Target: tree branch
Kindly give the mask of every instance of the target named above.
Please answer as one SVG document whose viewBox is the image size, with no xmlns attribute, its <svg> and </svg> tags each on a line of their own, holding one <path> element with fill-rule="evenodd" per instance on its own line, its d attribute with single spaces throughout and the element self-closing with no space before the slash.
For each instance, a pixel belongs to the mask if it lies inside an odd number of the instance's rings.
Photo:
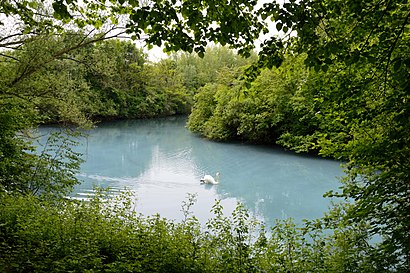
<svg viewBox="0 0 410 273">
<path fill-rule="evenodd" d="M 361 47 L 359 51 L 362 52 L 363 52 L 363 50 L 367 45 L 373 33 L 378 26 L 380 22 L 385 15 L 390 5 L 392 0 L 389 0 L 385 9 L 380 17 L 377 21 L 373 28 L 371 30 L 365 41 Z"/>
<path fill-rule="evenodd" d="M 404 31 L 404 30 L 408 23 L 410 15 L 410 12 L 409 12 L 406 17 L 392 45 L 391 46 L 387 56 L 387 61 L 384 73 L 384 92 L 386 89 L 387 81 L 388 69 L 390 65 L 391 61 L 391 57 L 394 50 L 395 49 L 400 37 L 401 37 Z"/>
<path fill-rule="evenodd" d="M 0 52 L 0 56 L 7 57 L 5 58 L 13 59 L 19 62 L 20 60 L 14 57 Z"/>
<path fill-rule="evenodd" d="M 100 36 L 99 37 L 93 38 L 87 41 L 86 39 L 89 37 L 94 30 L 90 31 L 80 42 L 73 46 L 64 49 L 59 51 L 52 55 L 52 57 L 45 61 L 43 63 L 36 66 L 31 66 L 33 67 L 29 68 L 29 65 L 25 67 L 24 71 L 20 75 L 20 76 L 13 80 L 9 85 L 9 87 L 11 87 L 15 85 L 23 79 L 27 77 L 54 60 L 59 58 L 65 54 L 69 53 L 69 52 L 97 42 L 106 40 L 118 37 L 126 33 L 125 31 L 112 35 L 108 36 L 108 35 L 111 31 L 115 29 L 116 28 L 111 28 L 111 29 L 107 31 Z"/>
</svg>

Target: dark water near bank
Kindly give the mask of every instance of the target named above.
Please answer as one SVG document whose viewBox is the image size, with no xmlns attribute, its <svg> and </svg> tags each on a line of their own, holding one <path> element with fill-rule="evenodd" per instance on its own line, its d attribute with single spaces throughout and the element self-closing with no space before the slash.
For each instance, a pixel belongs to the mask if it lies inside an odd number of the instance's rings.
<svg viewBox="0 0 410 273">
<path fill-rule="evenodd" d="M 79 176 L 84 182 L 75 189 L 76 196 L 80 198 L 89 193 L 95 185 L 121 190 L 126 187 L 134 191 L 137 197 L 137 210 L 147 215 L 158 213 L 162 216 L 173 219 L 182 219 L 181 205 L 188 193 L 197 194 L 197 201 L 193 208 L 194 214 L 203 222 L 211 216 L 210 210 L 216 199 L 220 199 L 227 213 L 231 212 L 239 201 L 268 224 L 272 224 L 274 219 L 292 217 L 299 221 L 304 218 L 312 219 L 320 216 L 326 211 L 331 200 L 321 197 L 326 191 L 337 188 L 339 184 L 337 178 L 343 175 L 339 162 L 317 158 L 298 155 L 270 147 L 249 145 L 238 143 L 219 143 L 206 140 L 192 134 L 184 126 L 187 119 L 180 117 L 162 119 L 119 121 L 99 124 L 97 128 L 89 131 L 89 137 L 81 139 L 81 144 L 78 150 L 83 153 L 86 161 L 83 165 Z M 218 170 L 221 174 L 220 185 L 200 185 L 199 180 L 205 173 L 214 175 Z M 42 133 L 54 129 L 42 127 Z"/>
</svg>

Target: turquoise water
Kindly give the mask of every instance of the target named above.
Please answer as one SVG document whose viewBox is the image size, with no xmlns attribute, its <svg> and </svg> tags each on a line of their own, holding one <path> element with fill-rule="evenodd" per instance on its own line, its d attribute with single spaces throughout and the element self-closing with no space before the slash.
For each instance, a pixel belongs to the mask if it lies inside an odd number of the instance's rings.
<svg viewBox="0 0 410 273">
<path fill-rule="evenodd" d="M 330 200 L 322 197 L 325 192 L 339 186 L 338 177 L 343 175 L 339 162 L 294 154 L 276 148 L 238 143 L 221 143 L 209 141 L 190 133 L 185 127 L 186 118 L 178 117 L 162 119 L 118 121 L 99 124 L 97 128 L 89 131 L 88 137 L 82 139 L 78 150 L 84 154 L 85 162 L 78 177 L 84 182 L 75 188 L 75 195 L 80 198 L 88 195 L 95 185 L 121 190 L 126 187 L 134 192 L 137 198 L 136 210 L 146 215 L 159 213 L 163 217 L 179 220 L 183 218 L 181 206 L 188 193 L 197 194 L 197 201 L 192 209 L 195 215 L 204 223 L 211 215 L 210 211 L 215 199 L 219 199 L 228 214 L 234 209 L 238 201 L 243 203 L 255 215 L 270 226 L 275 220 L 291 217 L 299 221 L 304 218 L 311 219 L 319 217 L 327 210 Z M 216 171 L 221 173 L 220 185 L 208 185 L 200 184 L 200 178 L 206 174 L 214 175 Z M 42 128 L 43 133 L 53 129 Z"/>
</svg>

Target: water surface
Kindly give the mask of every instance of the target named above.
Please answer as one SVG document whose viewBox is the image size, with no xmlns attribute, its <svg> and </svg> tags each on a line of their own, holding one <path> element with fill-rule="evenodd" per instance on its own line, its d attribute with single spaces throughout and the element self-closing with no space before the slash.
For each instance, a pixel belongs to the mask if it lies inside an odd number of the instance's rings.
<svg viewBox="0 0 410 273">
<path fill-rule="evenodd" d="M 164 118 L 165 119 L 119 121 L 102 123 L 96 128 L 88 132 L 89 136 L 81 140 L 79 151 L 83 153 L 85 158 L 79 177 L 84 182 L 75 188 L 76 196 L 81 197 L 88 193 L 96 185 L 120 190 L 126 187 L 134 191 L 138 199 L 137 210 L 142 213 L 148 215 L 159 213 L 161 216 L 177 220 L 182 219 L 181 205 L 188 193 L 197 194 L 197 201 L 193 208 L 195 215 L 203 222 L 212 215 L 210 211 L 215 199 L 219 199 L 228 213 L 233 210 L 239 200 L 256 215 L 268 224 L 273 224 L 274 219 L 294 218 L 298 221 L 304 218 L 312 219 L 319 217 L 327 210 L 330 200 L 321 197 L 326 191 L 337 188 L 339 183 L 337 178 L 343 175 L 339 162 L 294 154 L 276 148 L 238 143 L 221 143 L 209 141 L 190 133 L 185 127 L 186 118 L 180 117 Z M 221 174 L 220 185 L 203 185 L 198 182 L 205 173 L 214 175 L 218 170 Z M 43 132 L 51 129 L 42 127 Z"/>
</svg>

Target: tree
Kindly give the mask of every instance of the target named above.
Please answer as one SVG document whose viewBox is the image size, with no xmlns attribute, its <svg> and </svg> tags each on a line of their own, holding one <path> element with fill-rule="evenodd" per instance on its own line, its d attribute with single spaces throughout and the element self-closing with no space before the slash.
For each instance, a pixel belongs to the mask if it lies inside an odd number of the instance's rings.
<svg viewBox="0 0 410 273">
<path fill-rule="evenodd" d="M 198 54 L 182 52 L 178 52 L 170 57 L 176 61 L 178 71 L 183 75 L 185 84 L 190 91 L 197 94 L 198 89 L 208 83 L 222 82 L 221 76 L 226 77 L 226 84 L 233 84 L 229 81 L 236 80 L 243 72 L 244 68 L 250 65 L 256 59 L 256 55 L 254 54 L 249 58 L 244 58 L 239 55 L 233 50 L 228 49 L 227 47 L 215 46 L 208 46 L 202 59 L 196 55 Z M 227 73 L 231 74 L 229 77 Z"/>
<path fill-rule="evenodd" d="M 81 52 L 78 57 L 85 71 L 82 76 L 88 84 L 90 89 L 89 95 L 85 98 L 89 107 L 88 114 L 91 119 L 134 117 L 139 114 L 135 110 L 142 103 L 134 100 L 143 93 L 144 76 L 142 72 L 146 59 L 146 55 L 130 41 L 123 41 L 114 39 L 95 43 L 88 52 Z"/>
<path fill-rule="evenodd" d="M 408 52 L 409 44 L 409 26 L 410 6 L 407 1 L 368 1 L 364 2 L 350 1 L 302 1 L 299 5 L 308 5 L 312 8 L 304 13 L 308 19 L 307 23 L 295 22 L 293 29 L 297 31 L 299 51 L 307 52 L 308 56 L 306 63 L 325 72 L 333 64 L 334 73 L 328 74 L 326 84 L 333 88 L 324 94 L 325 124 L 332 124 L 334 131 L 331 137 L 323 136 L 321 153 L 348 160 L 348 173 L 341 196 L 355 200 L 354 206 L 347 212 L 347 218 L 355 222 L 366 221 L 370 223 L 370 233 L 381 235 L 383 239 L 375 254 L 381 268 L 393 267 L 399 271 L 406 271 L 410 266 L 410 236 L 406 230 L 410 230 L 409 211 L 410 206 L 409 139 L 409 83 L 410 61 Z M 285 17 L 297 16 L 297 3 L 289 6 Z"/>
<path fill-rule="evenodd" d="M 63 97 L 72 85 L 66 82 L 66 89 L 60 88 L 65 79 L 67 71 L 54 78 L 41 67 L 31 73 L 31 77 L 19 77 L 27 71 L 29 66 L 44 58 L 48 58 L 50 52 L 41 47 L 34 48 L 36 41 L 17 52 L 9 52 L 10 56 L 15 56 L 16 61 L 1 57 L 0 68 L 1 73 L 0 84 L 0 106 L 2 114 L 0 116 L 1 129 L 0 136 L 1 141 L 0 150 L 0 192 L 6 191 L 11 193 L 38 194 L 51 193 L 55 195 L 65 194 L 70 191 L 73 185 L 79 181 L 75 177 L 75 172 L 79 167 L 80 160 L 79 155 L 72 151 L 68 139 L 61 138 L 61 145 L 59 149 L 55 138 L 51 140 L 45 150 L 36 155 L 34 147 L 31 143 L 33 134 L 31 132 L 34 125 L 40 123 L 43 119 L 38 115 L 41 98 L 51 100 Z M 53 41 L 44 40 L 42 45 L 50 45 Z M 68 99 L 64 105 L 70 104 Z M 32 55 L 33 52 L 40 53 Z M 67 95 L 64 99 L 70 98 Z M 39 72 L 42 76 L 38 77 Z"/>
<path fill-rule="evenodd" d="M 82 88 L 78 73 L 67 60 L 71 58 L 70 53 L 79 48 L 84 47 L 92 43 L 112 37 L 111 32 L 115 27 L 108 27 L 97 36 L 96 29 L 89 28 L 79 32 L 73 32 L 73 25 L 67 26 L 69 17 L 58 1 L 49 6 L 41 1 L 1 1 L 0 6 L 0 69 L 1 73 L 0 84 L 1 141 L 0 150 L 0 192 L 35 194 L 51 193 L 55 195 L 66 194 L 77 181 L 75 173 L 79 166 L 80 160 L 78 155 L 71 150 L 70 140 L 59 137 L 61 141 L 51 138 L 43 152 L 37 155 L 31 142 L 31 135 L 26 133 L 39 123 L 43 121 L 45 116 L 56 117 L 81 123 L 88 122 L 79 115 L 81 106 L 73 95 L 73 91 Z M 91 14 L 98 15 L 88 10 L 88 19 L 73 18 L 79 29 L 87 24 L 99 28 L 98 19 L 104 15 L 91 18 Z M 61 60 L 57 64 L 54 60 Z"/>
<path fill-rule="evenodd" d="M 281 144 L 298 151 L 309 152 L 312 148 L 306 147 L 308 142 L 314 142 L 307 136 L 319 129 L 315 116 L 314 101 L 309 95 L 314 90 L 308 90 L 304 85 L 308 81 L 309 71 L 303 64 L 305 56 L 293 56 L 289 55 L 280 68 L 274 70 L 264 69 L 259 76 L 245 92 L 242 88 L 245 82 L 240 80 L 240 73 L 233 80 L 225 81 L 230 76 L 222 75 L 224 71 L 219 72 L 221 80 L 218 85 L 208 84 L 201 88 L 196 96 L 196 101 L 187 126 L 192 130 L 201 133 L 209 138 L 220 140 L 234 138 L 259 143 L 275 143 L 281 138 Z M 297 137 L 302 137 L 302 141 L 297 141 Z M 286 133 L 286 140 L 282 138 Z M 233 67 L 230 72 L 236 71 Z"/>
<path fill-rule="evenodd" d="M 253 79 L 258 75 L 261 68 L 279 65 L 283 62 L 283 49 L 308 54 L 305 63 L 319 72 L 324 79 L 319 81 L 320 85 L 314 86 L 318 95 L 317 100 L 322 102 L 320 111 L 321 123 L 329 133 L 322 134 L 320 144 L 321 154 L 346 160 L 348 174 L 342 192 L 338 196 L 352 198 L 355 202 L 345 217 L 355 223 L 363 221 L 370 223 L 369 231 L 373 234 L 382 234 L 382 242 L 373 254 L 378 266 L 383 269 L 392 268 L 398 271 L 406 271 L 410 266 L 409 209 L 410 205 L 409 140 L 409 73 L 410 69 L 409 52 L 409 28 L 410 4 L 406 1 L 349 1 L 327 0 L 323 1 L 309 0 L 301 1 L 290 1 L 282 5 L 273 2 L 264 4 L 258 13 L 262 19 L 273 19 L 276 29 L 285 33 L 285 40 L 275 37 L 264 41 L 257 65 L 247 71 L 247 77 Z"/>
<path fill-rule="evenodd" d="M 12 44 L 20 44 L 40 30 L 53 31 L 63 31 L 65 27 L 70 26 L 83 29 L 90 25 L 98 29 L 104 28 L 104 21 L 116 25 L 121 25 L 133 39 L 146 39 L 147 45 L 163 45 L 167 51 L 176 51 L 181 49 L 190 52 L 194 51 L 203 56 L 208 41 L 216 41 L 223 45 L 230 44 L 248 57 L 253 46 L 253 40 L 259 36 L 262 25 L 258 20 L 254 13 L 257 1 L 247 1 L 243 0 L 232 2 L 228 0 L 216 2 L 209 0 L 200 2 L 186 1 L 180 1 L 177 5 L 175 0 L 165 1 L 130 1 L 102 0 L 82 1 L 74 0 L 68 1 L 58 0 L 50 2 L 51 6 L 35 0 L 19 1 L 2 2 L 0 13 L 8 17 L 15 17 L 22 25 L 18 32 L 2 37 L 2 41 L 13 41 L 8 44 L 1 44 L 0 46 L 8 46 Z"/>
<path fill-rule="evenodd" d="M 187 114 L 190 110 L 192 102 L 192 96 L 184 85 L 182 75 L 177 70 L 177 65 L 175 61 L 168 59 L 162 60 L 156 63 L 150 64 L 144 67 L 144 74 L 146 78 L 144 89 L 146 93 L 146 102 L 151 111 L 150 116 L 166 116 L 176 114 Z"/>
</svg>

